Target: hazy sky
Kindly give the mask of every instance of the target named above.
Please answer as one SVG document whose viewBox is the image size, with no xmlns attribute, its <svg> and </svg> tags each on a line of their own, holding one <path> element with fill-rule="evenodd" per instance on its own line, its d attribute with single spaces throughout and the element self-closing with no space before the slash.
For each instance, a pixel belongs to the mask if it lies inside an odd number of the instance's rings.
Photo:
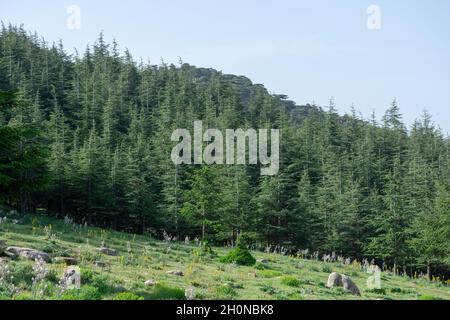
<svg viewBox="0 0 450 320">
<path fill-rule="evenodd" d="M 413 0 L 359 0 L 269 1 L 245 0 L 235 1 L 191 0 L 103 1 L 95 0 L 49 1 L 0 0 L 0 20 L 24 25 L 25 29 L 37 32 L 50 42 L 61 39 L 70 53 L 75 47 L 81 51 L 103 30 L 107 41 L 116 38 L 121 48 L 128 48 L 136 59 L 141 57 L 157 64 L 162 57 L 167 62 L 178 62 L 180 56 L 183 61 L 199 66 L 215 68 L 224 72 L 247 76 L 255 82 L 264 84 L 270 92 L 286 94 L 300 104 L 313 102 L 325 106 L 333 96 L 341 113 L 347 112 L 352 104 L 367 118 L 374 109 L 379 119 L 393 98 L 397 98 L 406 122 L 410 124 L 424 109 L 428 109 L 436 121 L 446 132 L 450 131 L 450 0 Z M 77 5 L 81 10 L 81 28 L 73 31 L 67 27 L 68 5 Z M 368 14 L 366 9 L 371 5 L 377 5 L 381 11 L 381 30 L 372 30 L 367 27 Z"/>
</svg>

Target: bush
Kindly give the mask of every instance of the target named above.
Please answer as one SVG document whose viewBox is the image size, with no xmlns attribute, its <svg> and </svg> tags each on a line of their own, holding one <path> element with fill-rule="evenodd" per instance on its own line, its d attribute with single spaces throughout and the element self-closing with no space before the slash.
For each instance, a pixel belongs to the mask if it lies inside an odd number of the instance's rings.
<svg viewBox="0 0 450 320">
<path fill-rule="evenodd" d="M 31 286 L 33 281 L 34 273 L 33 266 L 28 264 L 17 264 L 17 263 L 11 265 L 11 269 L 10 270 L 12 275 L 14 275 L 14 276 L 11 281 L 14 285 L 26 284 L 27 286 Z"/>
<path fill-rule="evenodd" d="M 281 272 L 273 270 L 261 270 L 257 273 L 258 275 L 259 276 L 265 278 L 272 278 L 281 276 L 282 274 Z"/>
<path fill-rule="evenodd" d="M 326 264 L 322 266 L 322 272 L 327 273 L 332 273 L 333 271 L 333 269 L 327 264 Z"/>
<path fill-rule="evenodd" d="M 239 265 L 247 266 L 251 266 L 255 264 L 256 260 L 247 249 L 240 246 L 237 246 L 237 247 L 230 251 L 229 254 L 221 258 L 220 261 L 224 263 L 235 263 Z"/>
<path fill-rule="evenodd" d="M 237 292 L 231 286 L 227 285 L 221 285 L 216 288 L 216 293 L 217 293 L 219 298 L 231 299 L 237 296 Z"/>
<path fill-rule="evenodd" d="M 146 293 L 146 298 L 150 300 L 185 300 L 185 291 L 179 288 L 170 286 L 160 283 L 156 285 L 155 285 L 151 291 L 147 294 Z"/>
<path fill-rule="evenodd" d="M 94 287 L 86 285 L 84 286 L 83 286 L 79 289 L 72 289 L 68 290 L 62 295 L 61 299 L 64 300 L 99 300 L 101 299 L 101 295 L 98 289 Z"/>
<path fill-rule="evenodd" d="M 115 300 L 144 300 L 144 298 L 143 297 L 130 292 L 123 292 L 118 294 L 112 299 Z"/>
<path fill-rule="evenodd" d="M 285 276 L 281 279 L 281 283 L 285 285 L 293 287 L 297 287 L 300 286 L 301 283 L 300 282 L 298 279 L 292 276 Z"/>
<path fill-rule="evenodd" d="M 114 292 L 115 288 L 111 285 L 108 277 L 103 275 L 95 275 L 86 283 L 93 287 L 97 288 L 101 295 L 104 295 L 108 293 Z"/>
</svg>

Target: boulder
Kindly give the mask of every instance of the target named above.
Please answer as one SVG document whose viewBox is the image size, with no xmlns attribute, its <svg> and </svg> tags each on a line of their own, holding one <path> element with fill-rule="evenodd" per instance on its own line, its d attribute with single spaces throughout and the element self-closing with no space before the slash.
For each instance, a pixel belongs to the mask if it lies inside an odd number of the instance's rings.
<svg viewBox="0 0 450 320">
<path fill-rule="evenodd" d="M 56 263 L 63 263 L 67 265 L 68 266 L 77 265 L 78 262 L 76 258 L 70 257 L 56 257 L 52 260 Z"/>
<path fill-rule="evenodd" d="M 143 283 L 147 286 L 153 286 L 157 284 L 157 281 L 155 279 L 151 279 L 144 282 L 146 283 Z"/>
<path fill-rule="evenodd" d="M 342 275 L 338 273 L 334 272 L 329 275 L 328 280 L 326 286 L 327 288 L 338 287 L 342 286 L 343 285 L 342 280 Z"/>
<path fill-rule="evenodd" d="M 167 275 L 168 274 L 179 276 L 183 276 L 185 274 L 182 271 L 178 270 L 169 270 L 171 271 L 167 271 Z"/>
<path fill-rule="evenodd" d="M 117 251 L 114 249 L 103 246 L 101 246 L 98 250 L 100 251 L 98 252 L 108 255 L 113 256 L 117 256 Z"/>
<path fill-rule="evenodd" d="M 344 289 L 350 292 L 354 295 L 361 296 L 360 290 L 359 289 L 356 285 L 348 276 L 344 275 L 342 275 L 342 279 L 343 287 Z"/>
<path fill-rule="evenodd" d="M 51 258 L 50 255 L 44 252 L 33 249 L 28 248 L 14 247 L 7 247 L 4 251 L 4 253 L 8 256 L 12 258 L 23 257 L 27 258 L 31 260 L 41 259 L 45 261 L 46 262 L 51 262 Z"/>
<path fill-rule="evenodd" d="M 264 264 L 268 263 L 271 261 L 268 259 L 264 258 L 262 259 L 258 259 L 257 262 Z"/>
<path fill-rule="evenodd" d="M 361 294 L 359 289 L 356 285 L 348 276 L 334 272 L 329 275 L 326 287 L 330 288 L 337 287 L 342 287 L 349 292 L 354 295 L 360 296 Z"/>
<path fill-rule="evenodd" d="M 95 261 L 94 264 L 96 266 L 102 268 L 106 267 L 108 265 L 104 262 L 100 261 Z"/>
<path fill-rule="evenodd" d="M 81 286 L 81 275 L 78 268 L 76 267 L 70 266 L 65 269 L 65 270 L 62 277 L 61 276 L 60 283 L 61 287 L 68 289 L 70 286 L 74 286 L 78 288 Z"/>
</svg>

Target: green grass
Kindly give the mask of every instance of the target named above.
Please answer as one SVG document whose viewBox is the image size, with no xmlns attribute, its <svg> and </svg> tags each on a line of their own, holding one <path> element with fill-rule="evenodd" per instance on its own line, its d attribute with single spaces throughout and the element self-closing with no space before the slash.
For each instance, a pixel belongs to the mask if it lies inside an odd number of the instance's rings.
<svg viewBox="0 0 450 320">
<path fill-rule="evenodd" d="M 369 299 L 398 299 L 403 300 L 450 299 L 450 288 L 438 282 L 428 282 L 424 279 L 412 279 L 405 277 L 395 277 L 389 273 L 382 273 L 382 289 L 368 289 L 365 282 L 369 276 L 357 263 L 349 266 L 336 263 L 326 263 L 293 257 L 252 251 L 251 255 L 258 260 L 267 259 L 268 263 L 245 266 L 219 261 L 230 253 L 230 249 L 218 247 L 211 248 L 214 254 L 204 254 L 201 247 L 179 243 L 167 243 L 148 237 L 95 228 L 66 225 L 62 221 L 36 215 L 21 218 L 19 224 L 4 223 L 0 225 L 0 239 L 5 240 L 8 246 L 23 246 L 45 251 L 55 256 L 72 256 L 77 258 L 82 272 L 82 289 L 72 289 L 62 293 L 57 283 L 64 270 L 65 265 L 53 263 L 45 265 L 50 271 L 39 285 L 33 285 L 34 272 L 33 268 L 34 262 L 23 259 L 7 262 L 10 271 L 14 276 L 12 283 L 16 291 L 12 295 L 7 287 L 0 285 L 0 299 L 149 299 L 185 299 L 185 290 L 190 287 L 194 288 L 196 299 L 290 299 L 294 300 Z M 324 286 L 331 271 L 348 274 L 361 290 L 362 297 L 353 296 L 341 288 L 328 289 Z M 98 253 L 97 249 L 103 240 L 108 247 L 118 250 L 118 256 L 107 256 Z M 181 270 L 185 276 L 176 276 L 166 273 L 170 270 Z M 158 283 L 153 286 L 145 286 L 144 281 L 154 278 Z M 107 265 L 104 269 L 94 265 L 98 259 Z M 51 225 L 51 234 L 44 233 L 44 227 Z"/>
</svg>

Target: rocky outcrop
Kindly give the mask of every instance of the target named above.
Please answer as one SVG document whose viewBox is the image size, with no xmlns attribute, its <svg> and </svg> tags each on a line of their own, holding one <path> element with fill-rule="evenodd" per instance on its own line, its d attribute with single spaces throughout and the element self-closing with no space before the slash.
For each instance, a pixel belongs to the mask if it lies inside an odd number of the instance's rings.
<svg viewBox="0 0 450 320">
<path fill-rule="evenodd" d="M 117 256 L 118 254 L 116 250 L 111 248 L 109 248 L 105 246 L 102 246 L 98 249 L 100 253 L 107 255 L 113 256 Z"/>
<path fill-rule="evenodd" d="M 77 259 L 72 257 L 56 257 L 52 260 L 56 263 L 63 263 L 67 265 L 68 266 L 77 265 L 78 263 Z"/>
<path fill-rule="evenodd" d="M 51 258 L 50 255 L 44 252 L 33 249 L 28 248 L 16 247 L 8 247 L 4 250 L 4 254 L 14 259 L 19 257 L 23 257 L 27 258 L 31 260 L 41 259 L 45 261 L 46 262 L 51 262 Z"/>
</svg>

